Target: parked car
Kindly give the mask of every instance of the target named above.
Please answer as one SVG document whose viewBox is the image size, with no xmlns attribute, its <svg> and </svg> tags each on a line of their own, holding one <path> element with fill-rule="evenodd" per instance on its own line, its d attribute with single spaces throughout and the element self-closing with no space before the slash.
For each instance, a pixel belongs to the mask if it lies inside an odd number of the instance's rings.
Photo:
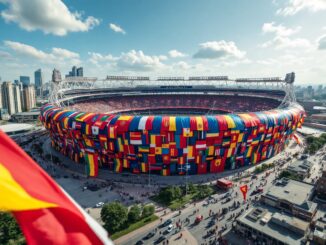
<svg viewBox="0 0 326 245">
<path fill-rule="evenodd" d="M 140 240 L 136 242 L 135 245 L 143 245 L 144 243 L 144 242 Z"/>
<path fill-rule="evenodd" d="M 99 208 L 103 206 L 104 204 L 104 202 L 100 202 L 96 204 L 95 207 Z"/>
</svg>

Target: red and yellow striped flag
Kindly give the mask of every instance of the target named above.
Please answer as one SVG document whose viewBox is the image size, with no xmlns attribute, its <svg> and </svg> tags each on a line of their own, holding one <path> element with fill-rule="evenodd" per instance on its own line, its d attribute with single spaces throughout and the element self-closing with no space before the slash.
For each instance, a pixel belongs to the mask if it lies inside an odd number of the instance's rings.
<svg viewBox="0 0 326 245">
<path fill-rule="evenodd" d="M 10 138 L 0 131 L 0 190 L 1 194 L 0 203 L 0 210 L 13 213 L 21 228 L 28 244 L 101 244 L 113 244 L 107 237 L 106 231 L 95 221 L 41 168 L 21 149 Z"/>
</svg>

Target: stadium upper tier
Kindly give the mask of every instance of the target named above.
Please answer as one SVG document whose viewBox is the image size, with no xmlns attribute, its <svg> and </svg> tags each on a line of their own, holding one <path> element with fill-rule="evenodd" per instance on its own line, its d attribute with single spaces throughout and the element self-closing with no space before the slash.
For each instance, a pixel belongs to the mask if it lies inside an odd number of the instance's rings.
<svg viewBox="0 0 326 245">
<path fill-rule="evenodd" d="M 112 95 L 108 98 L 89 98 L 85 101 L 77 101 L 70 104 L 69 108 L 77 111 L 92 112 L 97 113 L 101 112 L 120 113 L 130 113 L 146 115 L 151 114 L 187 115 L 192 114 L 219 114 L 224 113 L 264 111 L 275 108 L 281 103 L 274 99 L 257 97 L 243 96 L 196 94 L 164 94 L 154 95 L 146 94 L 144 95 L 127 95 L 123 96 L 119 95 Z"/>
<path fill-rule="evenodd" d="M 147 88 L 124 91 L 109 91 L 83 90 L 78 93 L 71 93 L 64 101 L 64 107 L 59 107 L 51 103 L 42 107 L 40 119 L 49 131 L 52 141 L 52 146 L 77 162 L 84 162 L 89 176 L 96 176 L 99 167 L 108 169 L 118 172 L 126 171 L 134 173 L 155 173 L 165 175 L 174 175 L 216 173 L 257 163 L 273 156 L 283 150 L 295 131 L 303 122 L 305 113 L 302 107 L 295 103 L 281 109 L 275 109 L 281 102 L 285 92 L 275 91 L 247 90 L 238 90 L 218 91 L 206 90 L 190 91 L 186 88 L 164 88 L 157 90 Z M 193 110 L 206 113 L 199 115 L 191 115 Z M 164 112 L 159 113 L 156 108 Z"/>
</svg>

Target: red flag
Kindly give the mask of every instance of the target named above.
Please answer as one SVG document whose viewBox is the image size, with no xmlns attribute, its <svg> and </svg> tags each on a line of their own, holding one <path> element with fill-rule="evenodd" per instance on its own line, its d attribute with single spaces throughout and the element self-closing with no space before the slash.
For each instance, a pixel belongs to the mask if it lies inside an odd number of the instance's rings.
<svg viewBox="0 0 326 245">
<path fill-rule="evenodd" d="M 248 186 L 246 185 L 242 185 L 244 186 L 240 186 L 240 191 L 241 191 L 243 195 L 244 201 L 246 201 L 246 195 L 248 190 Z"/>
<path fill-rule="evenodd" d="M 60 187 L 56 183 L 45 171 L 41 168 L 21 149 L 10 138 L 0 131 L 0 188 L 1 192 L 0 207 L 2 211 L 12 212 L 17 220 L 23 232 L 28 244 L 101 244 L 113 244 L 108 240 L 106 231 L 97 223 Z"/>
</svg>

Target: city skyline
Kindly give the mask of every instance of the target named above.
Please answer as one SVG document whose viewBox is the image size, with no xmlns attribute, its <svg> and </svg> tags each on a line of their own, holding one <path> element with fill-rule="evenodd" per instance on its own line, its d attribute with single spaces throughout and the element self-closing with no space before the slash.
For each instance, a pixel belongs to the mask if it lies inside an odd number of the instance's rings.
<svg viewBox="0 0 326 245">
<path fill-rule="evenodd" d="M 107 75 L 147 75 L 155 77 L 161 75 L 228 75 L 232 77 L 282 76 L 286 73 L 292 71 L 296 72 L 296 85 L 325 83 L 326 69 L 322 66 L 326 61 L 326 25 L 326 2 L 322 0 L 306 1 L 308 0 L 241 1 L 219 2 L 208 0 L 204 2 L 168 1 L 161 2 L 133 1 L 122 1 L 118 3 L 111 1 L 97 1 L 96 5 L 84 0 L 80 1 L 73 0 L 67 1 L 53 0 L 49 1 L 31 0 L 27 4 L 20 0 L 1 0 L 0 5 L 1 20 L 0 45 L 0 75 L 4 81 L 17 79 L 21 75 L 33 76 L 34 71 L 41 68 L 44 74 L 44 82 L 50 81 L 53 68 L 58 69 L 66 75 L 72 66 L 85 67 L 85 76 L 94 76 L 102 79 Z M 36 7 L 43 10 L 39 12 L 33 11 Z"/>
</svg>

